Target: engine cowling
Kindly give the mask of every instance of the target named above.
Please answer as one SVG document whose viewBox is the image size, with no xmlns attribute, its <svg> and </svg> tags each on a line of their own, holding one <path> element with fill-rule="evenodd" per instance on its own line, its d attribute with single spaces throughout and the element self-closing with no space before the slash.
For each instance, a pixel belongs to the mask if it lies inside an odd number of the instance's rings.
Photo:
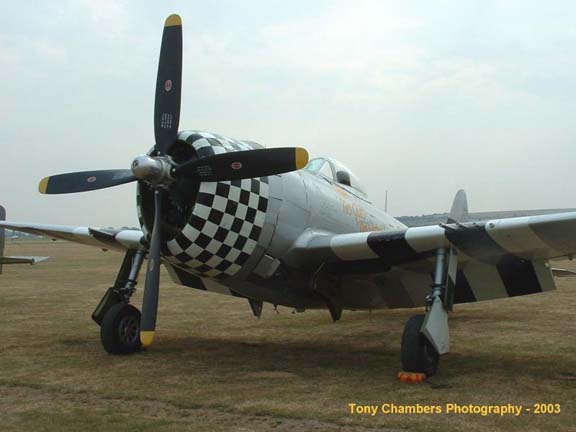
<svg viewBox="0 0 576 432">
<path fill-rule="evenodd" d="M 171 184 L 165 199 L 162 226 L 162 254 L 164 258 L 178 267 L 202 277 L 221 279 L 227 279 L 240 271 L 255 249 L 263 227 L 268 206 L 269 194 L 268 177 L 229 181 L 196 183 L 183 179 Z M 258 143 L 234 140 L 210 133 L 198 131 L 179 132 L 178 140 L 167 153 L 177 164 L 193 158 L 199 158 L 215 154 L 262 148 Z M 138 218 L 144 234 L 148 237 L 154 221 L 153 195 L 151 190 L 144 182 L 139 182 L 137 196 Z"/>
</svg>

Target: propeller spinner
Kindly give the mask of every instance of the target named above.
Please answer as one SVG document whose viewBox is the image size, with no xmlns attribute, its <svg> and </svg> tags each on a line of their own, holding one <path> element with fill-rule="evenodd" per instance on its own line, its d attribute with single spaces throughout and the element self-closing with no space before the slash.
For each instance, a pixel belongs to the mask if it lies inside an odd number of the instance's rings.
<svg viewBox="0 0 576 432">
<path fill-rule="evenodd" d="M 214 182 L 268 176 L 302 169 L 308 163 L 308 154 L 305 149 L 296 147 L 264 149 L 218 154 L 191 160 L 177 165 L 167 154 L 168 149 L 177 141 L 181 102 L 182 50 L 182 23 L 179 15 L 170 15 L 165 22 L 160 53 L 156 86 L 154 113 L 155 146 L 150 154 L 136 157 L 132 163 L 131 170 L 122 169 L 79 172 L 56 175 L 43 178 L 39 185 L 39 191 L 44 194 L 61 194 L 91 191 L 121 185 L 138 180 L 147 184 L 154 190 L 155 215 L 148 253 L 148 265 L 146 275 L 142 309 L 140 339 L 144 347 L 150 346 L 154 338 L 159 292 L 162 234 L 161 228 L 163 195 L 167 193 L 167 186 L 181 178 L 199 182 L 203 181 Z"/>
</svg>

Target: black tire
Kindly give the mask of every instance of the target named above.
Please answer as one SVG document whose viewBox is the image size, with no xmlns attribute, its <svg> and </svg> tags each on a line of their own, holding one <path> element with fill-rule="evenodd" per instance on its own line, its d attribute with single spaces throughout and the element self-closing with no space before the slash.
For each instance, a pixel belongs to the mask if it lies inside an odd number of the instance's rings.
<svg viewBox="0 0 576 432">
<path fill-rule="evenodd" d="M 104 348 L 108 353 L 118 355 L 123 355 L 136 352 L 141 349 L 140 332 L 140 325 L 141 315 L 139 310 L 130 304 L 120 303 L 111 307 L 105 314 L 100 327 L 101 332 L 101 341 Z"/>
<path fill-rule="evenodd" d="M 439 355 L 434 348 L 426 338 L 420 331 L 425 317 L 424 315 L 415 315 L 408 320 L 405 325 L 402 337 L 401 358 L 403 370 L 409 372 L 425 373 L 428 377 L 434 375 L 437 371 L 439 359 Z"/>
</svg>

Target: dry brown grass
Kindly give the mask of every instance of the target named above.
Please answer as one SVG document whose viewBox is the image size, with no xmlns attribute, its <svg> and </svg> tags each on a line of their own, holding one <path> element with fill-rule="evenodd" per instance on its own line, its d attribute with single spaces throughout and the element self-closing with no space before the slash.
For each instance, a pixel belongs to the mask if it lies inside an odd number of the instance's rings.
<svg viewBox="0 0 576 432">
<path fill-rule="evenodd" d="M 88 318 L 97 302 L 114 278 L 122 256 L 68 243 L 11 243 L 6 252 L 21 255 L 51 255 L 51 261 L 33 267 L 7 266 L 0 280 L 0 411 L 2 430 L 192 430 L 196 431 L 341 430 L 498 430 L 575 430 L 576 375 L 574 305 L 576 301 L 576 280 L 561 280 L 557 292 L 457 307 L 451 321 L 453 352 L 442 359 L 440 374 L 421 385 L 402 384 L 395 379 L 399 366 L 399 344 L 403 323 L 414 311 L 345 312 L 342 322 L 332 325 L 328 313 L 320 311 L 293 314 L 282 308 L 278 316 L 268 305 L 260 321 L 253 318 L 246 301 L 175 286 L 164 273 L 156 344 L 149 351 L 126 357 L 108 356 L 100 347 L 98 327 Z M 380 415 L 368 417 L 350 416 L 347 404 L 351 402 L 369 404 L 388 402 L 399 404 L 532 404 L 536 402 L 561 403 L 561 415 L 524 415 L 517 417 L 454 415 Z M 134 302 L 140 304 L 140 291 Z"/>
</svg>

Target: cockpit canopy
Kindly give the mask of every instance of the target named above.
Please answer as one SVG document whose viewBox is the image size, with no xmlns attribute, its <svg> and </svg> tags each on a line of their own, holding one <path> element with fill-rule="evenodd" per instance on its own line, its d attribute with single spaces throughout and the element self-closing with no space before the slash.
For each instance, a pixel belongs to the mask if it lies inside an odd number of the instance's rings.
<svg viewBox="0 0 576 432">
<path fill-rule="evenodd" d="M 366 190 L 359 180 L 357 176 L 352 173 L 351 170 L 338 161 L 330 158 L 316 158 L 309 161 L 308 165 L 304 169 L 323 176 L 334 182 L 346 187 L 350 188 L 364 196 L 368 196 Z"/>
</svg>

